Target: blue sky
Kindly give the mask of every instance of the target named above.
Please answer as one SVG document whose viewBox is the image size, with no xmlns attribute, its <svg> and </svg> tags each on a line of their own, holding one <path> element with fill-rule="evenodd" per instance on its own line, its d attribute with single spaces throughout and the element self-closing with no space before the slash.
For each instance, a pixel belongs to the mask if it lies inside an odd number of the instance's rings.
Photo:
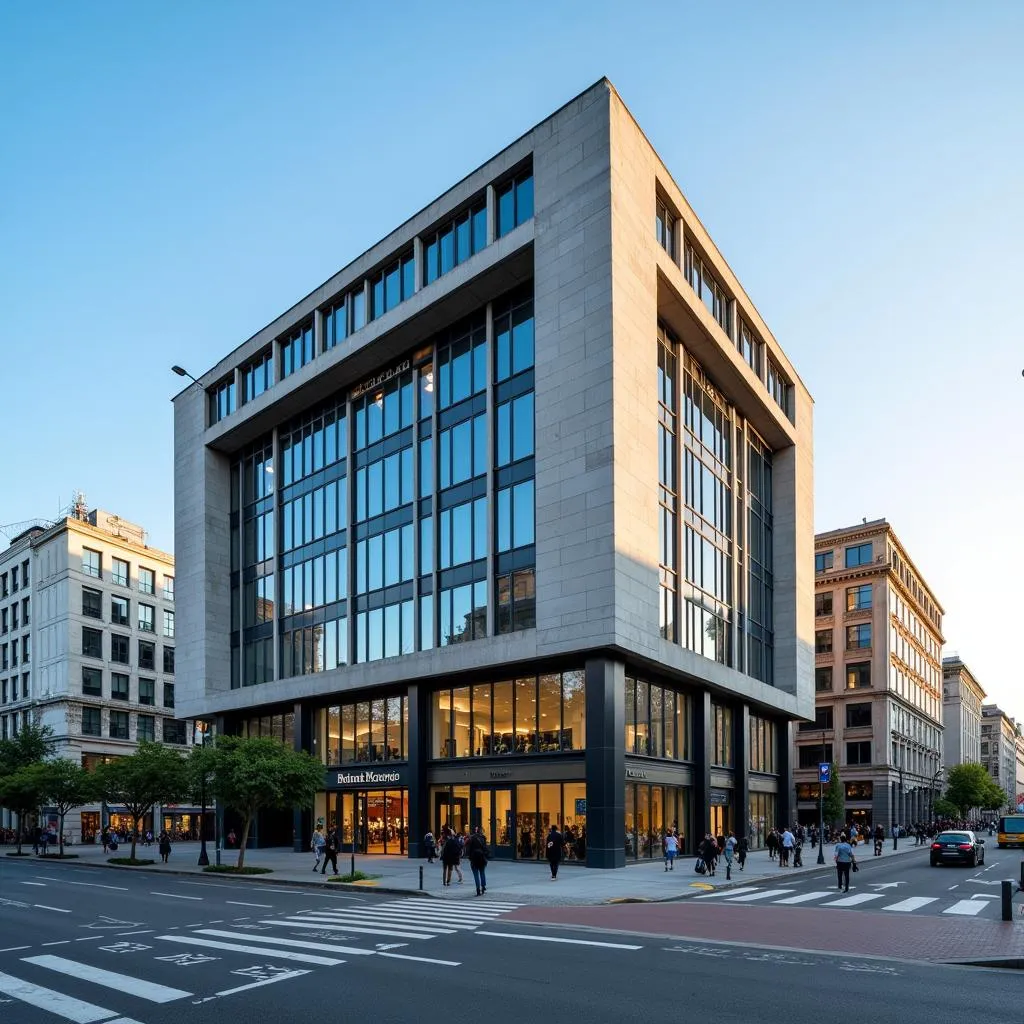
<svg viewBox="0 0 1024 1024">
<path fill-rule="evenodd" d="M 56 515 L 78 487 L 96 504 L 144 525 L 154 546 L 172 547 L 171 363 L 202 371 L 459 178 L 602 75 L 609 75 L 781 342 L 816 400 L 816 527 L 822 530 L 887 516 L 946 609 L 946 638 L 1010 714 L 1024 715 L 1024 694 L 1014 626 L 1024 563 L 1019 535 L 1024 491 L 1021 457 L 1024 347 L 1017 303 L 1024 269 L 1024 74 L 1019 54 L 1024 8 L 1020 3 L 868 2 L 853 5 L 667 2 L 373 4 L 228 2 L 151 5 L 120 3 L 42 5 L 11 0 L 0 9 L 0 88 L 3 92 L 0 221 L 0 429 L 4 438 L 0 524 Z"/>
</svg>

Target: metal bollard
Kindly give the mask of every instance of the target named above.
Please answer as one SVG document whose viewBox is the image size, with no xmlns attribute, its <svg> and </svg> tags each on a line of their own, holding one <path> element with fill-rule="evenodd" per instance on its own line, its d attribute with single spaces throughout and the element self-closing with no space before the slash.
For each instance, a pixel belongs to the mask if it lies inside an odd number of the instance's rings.
<svg viewBox="0 0 1024 1024">
<path fill-rule="evenodd" d="M 1022 860 L 1020 866 L 1020 891 L 1024 892 L 1024 860 Z"/>
<path fill-rule="evenodd" d="M 355 869 L 355 864 L 354 845 L 351 854 L 350 879 L 354 881 Z"/>
<path fill-rule="evenodd" d="M 1013 882 L 1009 880 L 1004 880 L 1001 884 L 1002 908 L 1002 914 L 1001 919 L 1005 922 L 1013 920 L 1013 907 L 1012 903 L 1013 895 Z"/>
<path fill-rule="evenodd" d="M 419 867 L 419 890 L 423 890 L 424 886 L 423 881 L 423 869 L 424 871 L 422 864 Z M 1024 868 L 1021 869 L 1024 870 Z"/>
</svg>

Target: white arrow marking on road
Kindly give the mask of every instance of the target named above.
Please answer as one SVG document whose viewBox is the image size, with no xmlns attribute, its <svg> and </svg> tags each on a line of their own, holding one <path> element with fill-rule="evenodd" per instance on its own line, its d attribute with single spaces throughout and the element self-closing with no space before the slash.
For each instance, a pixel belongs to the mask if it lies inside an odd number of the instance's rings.
<svg viewBox="0 0 1024 1024">
<path fill-rule="evenodd" d="M 977 878 L 968 878 L 966 881 L 970 883 L 994 886 L 999 886 L 1003 883 L 999 880 L 988 880 Z"/>
<path fill-rule="evenodd" d="M 883 890 L 886 889 L 895 888 L 902 884 L 907 884 L 906 882 L 898 881 L 899 882 L 883 883 L 871 883 L 870 887 Z"/>
</svg>

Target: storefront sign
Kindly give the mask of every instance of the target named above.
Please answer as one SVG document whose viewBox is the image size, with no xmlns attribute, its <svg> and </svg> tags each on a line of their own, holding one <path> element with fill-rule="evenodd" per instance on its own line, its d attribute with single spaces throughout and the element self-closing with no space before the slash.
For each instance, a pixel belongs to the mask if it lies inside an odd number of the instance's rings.
<svg viewBox="0 0 1024 1024">
<path fill-rule="evenodd" d="M 397 365 L 369 378 L 353 388 L 350 394 L 350 399 L 355 399 L 367 392 L 382 385 L 393 378 L 409 369 L 412 363 L 407 359 Z"/>
<path fill-rule="evenodd" d="M 407 766 L 403 765 L 384 769 L 360 769 L 327 771 L 326 776 L 325 789 L 343 789 L 405 787 Z"/>
<path fill-rule="evenodd" d="M 488 774 L 490 779 L 506 779 L 511 777 L 512 773 L 511 768 L 503 768 L 499 769 L 490 769 Z"/>
<path fill-rule="evenodd" d="M 730 795 L 728 791 L 715 790 L 711 790 L 710 795 L 710 806 L 728 806 L 730 801 Z"/>
<path fill-rule="evenodd" d="M 643 769 L 630 767 L 626 767 L 626 778 L 636 780 L 645 780 L 649 777 L 647 771 Z"/>
</svg>

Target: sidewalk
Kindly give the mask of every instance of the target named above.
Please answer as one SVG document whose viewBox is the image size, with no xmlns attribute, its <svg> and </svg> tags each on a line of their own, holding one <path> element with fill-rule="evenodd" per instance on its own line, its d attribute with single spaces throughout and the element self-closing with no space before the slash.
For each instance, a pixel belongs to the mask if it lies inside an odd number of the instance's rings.
<svg viewBox="0 0 1024 1024">
<path fill-rule="evenodd" d="M 727 880 L 723 858 L 714 877 L 698 875 L 693 869 L 695 856 L 677 858 L 674 872 L 665 872 L 662 860 L 632 864 L 621 870 L 590 870 L 572 863 L 561 865 L 557 881 L 551 881 L 547 863 L 492 860 L 488 866 L 488 897 L 521 904 L 544 905 L 592 905 L 617 902 L 662 902 L 683 899 L 730 885 L 746 884 L 817 870 L 817 850 L 805 846 L 803 868 L 781 868 L 764 850 L 749 853 L 743 873 L 734 863 L 731 881 Z M 464 884 L 442 889 L 440 864 L 391 856 L 355 856 L 356 870 L 376 877 L 370 882 L 343 885 L 327 883 L 323 875 L 313 873 L 313 853 L 274 848 L 246 850 L 246 866 L 271 868 L 272 874 L 245 876 L 252 883 L 283 883 L 390 892 L 420 892 L 420 867 L 423 871 L 423 894 L 450 900 L 473 899 L 476 892 L 468 863 L 463 864 Z M 137 848 L 137 856 L 157 860 L 153 867 L 124 869 L 172 874 L 203 874 L 197 863 L 199 843 L 176 843 L 167 866 L 160 864 L 157 846 Z M 68 864 L 105 867 L 106 858 L 98 845 L 67 846 L 66 850 L 79 856 Z M 885 857 L 902 856 L 928 849 L 903 840 L 897 852 L 887 847 Z M 350 854 L 338 857 L 339 874 L 347 874 L 351 866 Z M 238 852 L 222 850 L 222 864 L 235 864 Z M 826 865 L 832 866 L 832 849 L 825 844 Z M 117 856 L 130 855 L 130 846 L 122 844 Z M 208 844 L 209 861 L 216 862 L 213 846 Z"/>
</svg>

